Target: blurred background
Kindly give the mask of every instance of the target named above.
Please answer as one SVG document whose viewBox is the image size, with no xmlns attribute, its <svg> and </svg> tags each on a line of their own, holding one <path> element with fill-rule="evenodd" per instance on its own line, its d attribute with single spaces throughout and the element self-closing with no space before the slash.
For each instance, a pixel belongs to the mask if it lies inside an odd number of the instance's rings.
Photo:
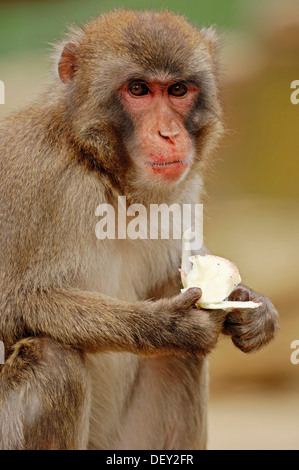
<svg viewBox="0 0 299 470">
<path fill-rule="evenodd" d="M 116 7 L 159 9 L 163 6 L 185 15 L 197 25 L 216 25 L 222 35 L 223 92 L 226 121 L 226 134 L 219 149 L 213 170 L 207 182 L 208 197 L 205 203 L 205 218 L 204 233 L 206 242 L 212 253 L 231 259 L 237 263 L 244 283 L 271 297 L 280 314 L 280 331 L 275 341 L 261 352 L 245 355 L 234 346 L 229 338 L 222 338 L 211 356 L 210 367 L 209 449 L 299 449 L 299 366 L 291 363 L 291 342 L 299 338 L 299 314 L 297 295 L 299 288 L 299 106 L 291 103 L 291 82 L 299 79 L 299 5 L 297 0 L 163 0 L 137 0 L 107 1 L 101 0 L 0 1 L 0 78 L 5 84 L 6 103 L 0 106 L 0 119 L 34 100 L 46 87 L 48 80 L 50 43 L 60 39 L 68 23 L 81 23 L 103 11 Z"/>
</svg>

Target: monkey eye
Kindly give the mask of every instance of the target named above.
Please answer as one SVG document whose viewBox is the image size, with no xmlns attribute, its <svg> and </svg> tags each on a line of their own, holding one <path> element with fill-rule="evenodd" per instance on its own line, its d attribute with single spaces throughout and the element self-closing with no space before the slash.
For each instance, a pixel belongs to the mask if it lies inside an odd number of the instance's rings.
<svg viewBox="0 0 299 470">
<path fill-rule="evenodd" d="M 128 88 L 129 92 L 134 96 L 142 96 L 151 93 L 150 90 L 147 85 L 143 82 L 133 82 Z"/>
<path fill-rule="evenodd" d="M 178 97 L 184 96 L 186 94 L 188 90 L 186 86 L 182 83 L 175 83 L 168 88 L 168 94 Z"/>
</svg>

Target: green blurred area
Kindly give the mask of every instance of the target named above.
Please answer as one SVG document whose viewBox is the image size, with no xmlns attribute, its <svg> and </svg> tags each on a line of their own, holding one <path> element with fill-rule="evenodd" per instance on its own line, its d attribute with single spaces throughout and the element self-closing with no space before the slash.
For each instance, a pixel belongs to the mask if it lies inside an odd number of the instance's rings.
<svg viewBox="0 0 299 470">
<path fill-rule="evenodd" d="M 0 118 L 38 98 L 38 94 L 48 85 L 48 61 L 49 43 L 60 40 L 67 25 L 74 22 L 80 24 L 103 11 L 116 7 L 159 9 L 163 7 L 184 14 L 197 26 L 216 24 L 223 34 L 222 61 L 224 72 L 222 81 L 226 134 L 215 157 L 215 163 L 207 182 L 207 196 L 205 208 L 204 234 L 210 251 L 237 262 L 244 283 L 270 296 L 280 312 L 280 331 L 276 340 L 262 351 L 252 355 L 245 355 L 235 348 L 229 338 L 223 338 L 211 356 L 211 415 L 210 448 L 299 448 L 299 432 L 297 426 L 299 419 L 299 367 L 290 363 L 290 343 L 299 337 L 299 313 L 297 305 L 299 250 L 299 105 L 290 104 L 291 82 L 299 79 L 299 1 L 283 0 L 245 0 L 157 1 L 97 1 L 93 0 L 45 1 L 0 2 L 0 78 L 6 85 L 6 104 L 0 106 Z M 225 432 L 226 422 L 230 432 Z"/>
<path fill-rule="evenodd" d="M 245 0 L 226 0 L 224 9 L 222 0 L 183 1 L 179 0 L 150 0 L 146 1 L 134 0 L 115 1 L 91 0 L 67 0 L 57 1 L 7 2 L 0 2 L 0 55 L 20 54 L 32 50 L 42 50 L 46 44 L 60 37 L 66 25 L 74 22 L 80 24 L 103 11 L 109 10 L 114 8 L 153 9 L 167 8 L 186 15 L 196 24 L 216 24 L 222 27 L 234 27 L 239 24 L 238 7 Z"/>
</svg>

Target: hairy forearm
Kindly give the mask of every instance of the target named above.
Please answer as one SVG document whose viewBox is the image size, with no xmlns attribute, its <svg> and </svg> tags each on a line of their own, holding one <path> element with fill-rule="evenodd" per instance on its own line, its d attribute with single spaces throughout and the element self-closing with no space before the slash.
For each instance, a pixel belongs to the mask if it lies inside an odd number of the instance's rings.
<svg viewBox="0 0 299 470">
<path fill-rule="evenodd" d="M 47 291 L 40 290 L 30 291 L 18 298 L 17 304 L 12 301 L 8 304 L 0 319 L 3 335 L 14 341 L 20 336 L 28 334 L 49 336 L 64 344 L 68 344 L 89 352 L 103 351 L 108 349 L 119 350 L 123 349 L 132 350 L 136 349 L 137 338 L 136 333 L 136 316 L 140 327 L 141 317 L 140 313 L 143 309 L 146 319 L 146 302 L 131 304 L 107 297 L 100 294 L 69 288 L 58 288 Z M 19 327 L 18 331 L 14 330 L 13 323 L 18 323 Z M 20 330 L 20 324 L 23 324 L 23 331 Z M 13 338 L 14 334 L 18 337 Z"/>
<path fill-rule="evenodd" d="M 191 309 L 198 297 L 196 291 L 169 299 L 162 299 L 155 301 L 142 301 L 134 303 L 130 303 L 110 298 L 100 294 L 68 288 L 58 288 L 47 291 L 36 290 L 28 292 L 19 297 L 17 306 L 12 300 L 7 304 L 0 317 L 0 326 L 3 338 L 12 343 L 24 336 L 33 335 L 48 336 L 64 344 L 68 344 L 85 352 L 118 351 L 127 351 L 144 355 L 173 354 L 207 354 L 216 341 L 221 327 L 220 321 L 212 322 L 208 316 Z M 18 323 L 18 331 L 13 327 Z"/>
</svg>

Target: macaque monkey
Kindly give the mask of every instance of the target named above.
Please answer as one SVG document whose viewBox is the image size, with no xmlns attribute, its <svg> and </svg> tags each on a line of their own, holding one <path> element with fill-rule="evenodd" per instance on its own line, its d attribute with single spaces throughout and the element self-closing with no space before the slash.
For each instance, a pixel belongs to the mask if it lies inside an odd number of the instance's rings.
<svg viewBox="0 0 299 470">
<path fill-rule="evenodd" d="M 95 235 L 95 208 L 106 202 L 116 207 L 118 196 L 126 196 L 128 204 L 200 204 L 204 177 L 209 170 L 209 161 L 222 133 L 222 117 L 217 58 L 217 38 L 213 29 L 197 29 L 180 16 L 167 12 L 142 12 L 116 10 L 92 21 L 83 28 L 73 28 L 63 44 L 57 46 L 58 57 L 55 84 L 35 105 L 10 117 L 1 125 L 0 138 L 0 339 L 5 343 L 6 359 L 0 370 L 0 449 L 204 449 L 206 445 L 207 393 L 207 356 L 214 347 L 221 332 L 230 335 L 235 345 L 246 353 L 255 350 L 272 340 L 277 326 L 277 313 L 269 299 L 241 285 L 230 294 L 233 300 L 255 300 L 263 303 L 258 309 L 229 312 L 196 310 L 195 305 L 202 291 L 195 287 L 182 294 L 178 269 L 181 261 L 181 240 L 111 239 L 99 240 Z"/>
</svg>

